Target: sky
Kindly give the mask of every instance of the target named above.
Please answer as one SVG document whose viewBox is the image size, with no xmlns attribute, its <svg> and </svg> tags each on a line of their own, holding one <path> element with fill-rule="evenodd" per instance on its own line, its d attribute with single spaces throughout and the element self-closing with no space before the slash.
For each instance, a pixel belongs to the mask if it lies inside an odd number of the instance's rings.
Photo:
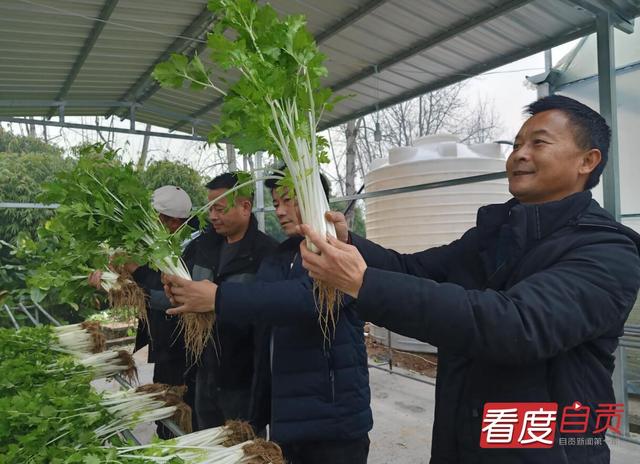
<svg viewBox="0 0 640 464">
<path fill-rule="evenodd" d="M 523 108 L 537 98 L 535 87 L 527 83 L 526 78 L 544 72 L 544 53 L 539 53 L 469 79 L 464 92 L 468 100 L 473 101 L 479 98 L 486 99 L 493 102 L 502 124 L 502 131 L 499 135 L 500 139 L 512 140 L 526 118 L 523 114 Z M 552 49 L 552 62 L 556 63 L 578 43 L 579 39 Z"/>
</svg>

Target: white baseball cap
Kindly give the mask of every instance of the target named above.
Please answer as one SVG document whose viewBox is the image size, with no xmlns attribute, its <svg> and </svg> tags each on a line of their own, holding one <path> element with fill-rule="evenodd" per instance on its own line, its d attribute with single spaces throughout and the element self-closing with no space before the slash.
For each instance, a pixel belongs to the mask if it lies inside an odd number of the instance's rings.
<svg viewBox="0 0 640 464">
<path fill-rule="evenodd" d="M 183 219 L 189 217 L 191 212 L 192 204 L 190 197 L 184 190 L 179 187 L 171 185 L 165 185 L 153 191 L 152 198 L 152 205 L 157 212 L 173 218 L 179 218 Z"/>
</svg>

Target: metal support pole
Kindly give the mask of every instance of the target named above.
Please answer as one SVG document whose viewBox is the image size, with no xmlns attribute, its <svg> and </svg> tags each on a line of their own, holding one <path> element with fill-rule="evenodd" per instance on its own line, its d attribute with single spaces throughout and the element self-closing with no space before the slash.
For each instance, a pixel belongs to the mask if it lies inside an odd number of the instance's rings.
<svg viewBox="0 0 640 464">
<path fill-rule="evenodd" d="M 551 95 L 553 91 L 551 84 L 549 81 L 549 74 L 552 68 L 552 52 L 550 49 L 544 51 L 545 68 L 545 72 L 547 76 L 544 82 L 543 82 L 537 86 L 537 97 L 540 98 Z"/>
<path fill-rule="evenodd" d="M 38 303 L 33 302 L 35 306 L 54 326 L 61 326 L 60 322 L 58 321 L 54 318 Z"/>
<path fill-rule="evenodd" d="M 506 171 L 491 173 L 471 176 L 403 187 L 380 190 L 374 192 L 360 193 L 364 187 L 361 187 L 357 194 L 333 198 L 329 200 L 330 204 L 363 199 L 382 197 L 390 195 L 401 194 L 446 187 L 471 184 L 481 182 L 504 179 L 506 178 Z M 54 204 L 46 205 L 35 203 L 26 203 L 0 202 L 0 208 L 43 208 L 54 209 L 60 205 Z M 267 211 L 273 211 L 274 207 L 270 206 L 261 209 L 254 206 L 254 212 Z M 248 169 L 246 161 L 249 157 L 243 157 L 244 169 L 246 172 Z M 625 215 L 631 217 L 635 215 Z"/>
<path fill-rule="evenodd" d="M 255 188 L 255 200 L 258 211 L 256 214 L 258 225 L 259 230 L 263 232 L 265 231 L 265 224 L 264 201 L 264 181 L 257 181 Z M 262 177 L 263 173 L 262 163 L 263 152 L 257 152 L 256 155 L 256 165 L 255 170 L 257 176 Z"/>
<path fill-rule="evenodd" d="M 10 308 L 5 304 L 3 307 L 9 316 L 12 323 L 15 328 L 15 329 L 19 329 L 20 327 L 15 318 Z"/>
<path fill-rule="evenodd" d="M 121 432 L 122 437 L 134 443 L 134 445 L 139 445 L 141 444 L 139 440 L 137 440 L 137 439 L 130 430 L 124 430 Z"/>
<path fill-rule="evenodd" d="M 619 159 L 618 148 L 617 104 L 614 34 L 613 23 L 609 14 L 603 13 L 596 16 L 599 89 L 599 106 L 600 112 L 611 128 L 611 140 L 607 165 L 602 175 L 603 189 L 603 206 L 616 220 L 620 220 Z M 628 409 L 628 401 L 626 385 L 625 358 L 624 348 L 619 346 L 615 354 L 616 359 L 613 377 L 613 384 L 616 402 L 625 404 L 620 429 L 625 436 L 629 434 Z"/>
<path fill-rule="evenodd" d="M 130 128 L 120 127 L 115 127 L 100 125 L 70 123 L 42 120 L 31 118 L 0 116 L 0 122 L 6 122 L 22 124 L 31 124 L 41 126 L 48 126 L 92 130 L 108 132 L 142 135 L 149 135 L 155 137 L 186 140 L 207 141 L 205 137 L 193 135 L 179 134 L 154 131 L 150 132 L 134 129 L 136 125 L 130 125 Z"/>
<path fill-rule="evenodd" d="M 5 208 L 28 209 L 55 209 L 59 207 L 59 204 L 52 204 L 30 203 L 6 202 L 0 202 L 0 208 Z"/>
<path fill-rule="evenodd" d="M 22 303 L 19 303 L 18 306 L 21 311 L 27 316 L 36 327 L 41 325 L 31 314 L 27 309 Z"/>
<path fill-rule="evenodd" d="M 228 169 L 231 172 L 236 171 L 238 170 L 236 158 L 236 153 L 234 145 L 230 143 L 226 143 L 226 153 L 227 157 Z"/>
<path fill-rule="evenodd" d="M 547 49 L 549 50 L 545 50 L 544 54 L 545 66 L 545 71 L 548 72 L 551 70 L 552 66 L 552 49 Z"/>
<path fill-rule="evenodd" d="M 609 16 L 602 14 L 596 18 L 597 28 L 598 69 L 599 83 L 599 104 L 600 114 L 605 118 L 611 129 L 611 140 L 608 161 L 602 177 L 604 194 L 603 199 L 603 207 L 619 221 L 620 217 L 619 170 L 617 110 L 617 99 L 615 66 L 613 25 Z"/>
<path fill-rule="evenodd" d="M 356 165 L 355 163 L 357 146 L 356 146 L 358 130 L 355 120 L 347 123 L 347 127 L 345 132 L 346 138 L 346 171 L 344 179 L 345 179 L 345 191 L 346 195 L 352 195 L 356 193 L 355 187 Z M 348 224 L 350 228 L 353 227 L 353 223 L 355 218 L 355 214 L 354 209 L 350 209 L 345 215 Z"/>
<path fill-rule="evenodd" d="M 389 372 L 393 374 L 393 359 L 392 338 L 392 332 L 388 329 L 387 328 L 388 338 L 387 337 L 388 345 L 387 347 L 388 351 L 388 356 Z"/>
<path fill-rule="evenodd" d="M 624 404 L 624 409 L 621 418 L 620 430 L 621 430 L 623 436 L 629 436 L 629 401 L 627 383 L 626 352 L 625 346 L 619 345 L 615 354 L 615 365 L 613 377 L 614 392 L 616 397 L 616 403 Z"/>
<path fill-rule="evenodd" d="M 130 127 L 130 131 L 135 131 L 136 129 L 136 109 L 135 105 L 131 105 L 129 111 Z"/>
<path fill-rule="evenodd" d="M 435 381 L 431 381 L 419 378 L 415 376 L 408 375 L 397 371 L 392 371 L 376 365 L 369 363 L 368 368 L 380 370 L 395 375 L 412 380 L 429 385 L 434 386 L 436 385 Z"/>
</svg>

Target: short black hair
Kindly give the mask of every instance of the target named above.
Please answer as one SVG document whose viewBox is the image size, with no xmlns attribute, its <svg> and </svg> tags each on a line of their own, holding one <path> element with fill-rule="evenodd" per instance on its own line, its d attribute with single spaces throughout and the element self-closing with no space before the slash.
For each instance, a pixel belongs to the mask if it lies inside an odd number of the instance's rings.
<svg viewBox="0 0 640 464">
<path fill-rule="evenodd" d="M 238 181 L 238 172 L 227 172 L 217 176 L 207 183 L 205 187 L 210 190 L 221 189 L 232 189 L 237 185 Z M 253 193 L 249 198 L 253 203 Z"/>
<path fill-rule="evenodd" d="M 611 137 L 611 130 L 605 120 L 598 112 L 578 101 L 562 95 L 551 95 L 537 100 L 526 107 L 525 111 L 532 116 L 545 111 L 554 110 L 562 111 L 568 117 L 571 124 L 577 146 L 584 150 L 597 149 L 601 152 L 602 158 L 600 162 L 592 172 L 585 185 L 585 190 L 593 188 L 597 185 L 608 160 L 608 154 Z"/>
<path fill-rule="evenodd" d="M 330 197 L 330 192 L 331 188 L 328 180 L 324 174 L 320 173 L 320 178 L 324 193 L 328 201 Z M 278 183 L 279 179 L 270 178 L 265 181 L 265 186 L 270 190 L 272 190 L 279 187 L 277 183 Z M 271 176 L 282 178 L 283 176 L 279 172 L 271 173 Z M 282 166 L 276 169 L 279 171 L 285 171 L 286 167 Z"/>
</svg>

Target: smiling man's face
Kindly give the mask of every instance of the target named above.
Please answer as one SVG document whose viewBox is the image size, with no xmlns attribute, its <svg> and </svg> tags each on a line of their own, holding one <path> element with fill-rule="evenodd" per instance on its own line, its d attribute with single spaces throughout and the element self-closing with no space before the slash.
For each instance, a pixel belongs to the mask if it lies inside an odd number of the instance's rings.
<svg viewBox="0 0 640 464">
<path fill-rule="evenodd" d="M 541 203 L 559 200 L 572 194 L 583 190 L 589 175 L 593 168 L 593 156 L 597 156 L 599 162 L 599 150 L 581 148 L 578 144 L 568 116 L 560 110 L 548 110 L 534 115 L 525 122 L 516 137 L 513 150 L 506 162 L 506 166 L 510 193 L 523 203 Z"/>
</svg>

